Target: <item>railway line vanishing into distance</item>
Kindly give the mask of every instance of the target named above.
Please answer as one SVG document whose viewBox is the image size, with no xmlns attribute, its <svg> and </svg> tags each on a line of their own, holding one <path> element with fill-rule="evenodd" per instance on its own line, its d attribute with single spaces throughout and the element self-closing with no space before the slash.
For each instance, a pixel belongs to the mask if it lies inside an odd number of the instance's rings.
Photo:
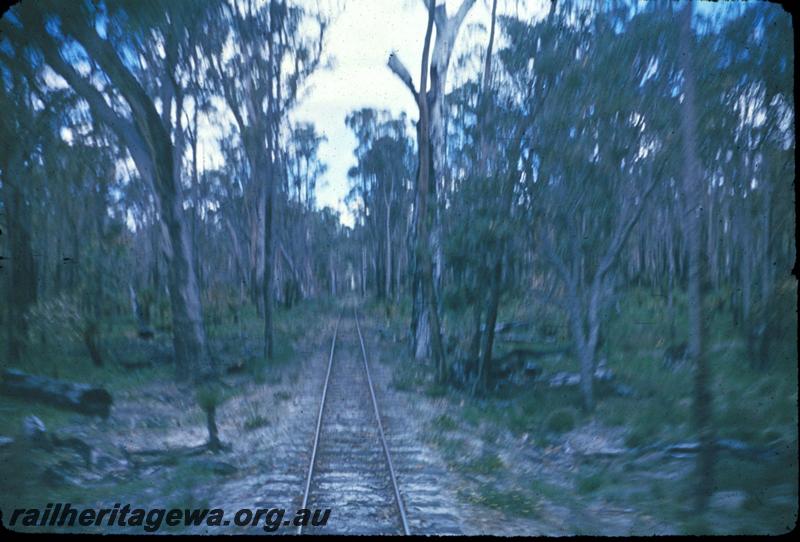
<svg viewBox="0 0 800 542">
<path fill-rule="evenodd" d="M 325 378 L 318 407 L 315 429 L 300 508 L 330 508 L 332 512 L 329 523 L 323 527 L 297 527 L 297 533 L 336 534 L 432 534 L 437 532 L 460 533 L 457 519 L 447 511 L 446 498 L 435 487 L 435 481 L 446 475 L 443 471 L 432 470 L 422 449 L 412 443 L 403 430 L 405 420 L 393 418 L 395 432 L 390 433 L 379 400 L 356 307 L 351 312 L 352 324 L 344 308 L 337 319 L 331 343 Z M 357 343 L 346 340 L 345 335 L 357 335 Z M 398 470 L 395 456 L 403 468 Z M 409 518 L 409 505 L 414 516 Z"/>
<path fill-rule="evenodd" d="M 317 508 L 332 507 L 340 520 L 371 520 L 373 534 L 411 534 L 390 451 L 388 447 L 356 309 L 352 308 L 361 359 L 357 360 L 345 350 L 337 361 L 337 343 L 344 309 L 337 320 L 332 340 L 326 375 L 318 411 L 317 422 L 301 508 L 307 508 L 310 504 Z M 297 534 L 303 533 L 303 527 L 298 527 Z M 319 532 L 327 532 L 324 526 Z"/>
</svg>

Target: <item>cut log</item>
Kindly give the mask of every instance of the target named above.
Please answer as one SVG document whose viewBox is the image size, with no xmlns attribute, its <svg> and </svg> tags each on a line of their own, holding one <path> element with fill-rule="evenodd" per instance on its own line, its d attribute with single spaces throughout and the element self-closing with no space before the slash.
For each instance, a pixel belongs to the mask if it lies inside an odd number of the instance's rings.
<svg viewBox="0 0 800 542">
<path fill-rule="evenodd" d="M 96 388 L 86 384 L 63 381 L 35 375 L 31 375 L 15 369 L 9 369 L 4 372 L 0 386 L 3 394 L 41 401 L 61 408 L 70 409 L 88 415 L 97 415 L 105 418 L 109 416 L 112 402 L 112 397 L 109 392 L 101 388 Z"/>
</svg>

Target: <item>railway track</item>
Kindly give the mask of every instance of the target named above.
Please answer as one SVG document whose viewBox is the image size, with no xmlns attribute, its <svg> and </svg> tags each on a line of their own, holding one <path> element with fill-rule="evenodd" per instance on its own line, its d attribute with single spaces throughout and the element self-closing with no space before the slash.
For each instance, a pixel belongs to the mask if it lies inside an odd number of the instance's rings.
<svg viewBox="0 0 800 542">
<path fill-rule="evenodd" d="M 411 534 L 402 495 L 400 491 L 378 404 L 357 313 L 354 307 L 352 324 L 343 323 L 344 311 L 339 315 L 332 340 L 327 370 L 318 412 L 316 430 L 302 500 L 302 508 L 329 508 L 333 511 L 326 527 L 298 527 L 297 533 Z M 357 345 L 341 341 L 337 349 L 337 339 L 348 332 L 358 337 Z"/>
</svg>

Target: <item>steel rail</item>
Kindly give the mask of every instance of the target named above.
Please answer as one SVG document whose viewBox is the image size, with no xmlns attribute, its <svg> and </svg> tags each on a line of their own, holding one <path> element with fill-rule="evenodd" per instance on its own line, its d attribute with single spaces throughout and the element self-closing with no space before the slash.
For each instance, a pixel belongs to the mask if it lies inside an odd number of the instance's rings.
<svg viewBox="0 0 800 542">
<path fill-rule="evenodd" d="M 389 450 L 386 441 L 383 426 L 378 408 L 377 401 L 370 373 L 363 339 L 358 319 L 356 308 L 354 307 L 354 316 L 364 363 L 366 375 L 380 437 L 388 467 L 389 472 L 395 495 L 395 499 L 400 516 L 403 529 L 405 535 L 411 535 L 402 498 L 399 489 Z"/>
<path fill-rule="evenodd" d="M 304 509 L 307 507 L 310 488 L 320 436 L 323 414 L 330 378 L 335 347 L 339 326 L 343 312 L 343 309 L 337 320 L 332 341 L 327 371 L 321 400 L 319 410 L 313 446 L 301 508 Z M 302 525 L 298 525 L 297 532 L 298 535 L 302 533 Z"/>
</svg>

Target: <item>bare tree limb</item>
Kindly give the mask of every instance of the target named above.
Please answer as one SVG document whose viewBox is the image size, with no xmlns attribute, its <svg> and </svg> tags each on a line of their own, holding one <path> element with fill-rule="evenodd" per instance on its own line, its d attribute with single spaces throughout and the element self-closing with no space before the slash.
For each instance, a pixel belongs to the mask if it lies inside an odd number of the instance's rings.
<svg viewBox="0 0 800 542">
<path fill-rule="evenodd" d="M 418 93 L 413 83 L 413 81 L 409 72 L 397 55 L 393 52 L 391 53 L 387 64 L 389 68 L 406 86 L 410 91 L 415 99 L 418 100 Z"/>
<path fill-rule="evenodd" d="M 454 16 L 449 19 L 448 25 L 453 25 L 452 28 L 459 28 L 468 13 L 473 6 L 477 0 L 463 0 L 458 10 Z"/>
</svg>

